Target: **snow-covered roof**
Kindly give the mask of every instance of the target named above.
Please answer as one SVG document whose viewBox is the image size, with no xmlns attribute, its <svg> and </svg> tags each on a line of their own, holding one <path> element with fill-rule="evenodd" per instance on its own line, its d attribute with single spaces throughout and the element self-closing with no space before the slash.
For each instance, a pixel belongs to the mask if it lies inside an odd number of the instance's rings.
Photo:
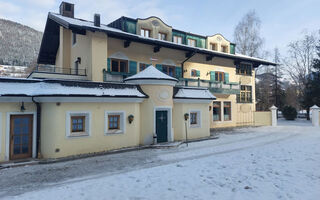
<svg viewBox="0 0 320 200">
<path fill-rule="evenodd" d="M 155 68 L 155 67 L 151 65 L 147 67 L 147 68 L 140 72 L 136 74 L 125 79 L 123 80 L 126 82 L 130 80 L 136 80 L 147 79 L 164 80 L 179 81 L 175 78 L 171 77 Z"/>
<path fill-rule="evenodd" d="M 258 58 L 251 57 L 239 54 L 233 54 L 215 51 L 208 49 L 196 47 L 192 47 L 184 44 L 177 44 L 170 41 L 166 41 L 153 38 L 149 38 L 145 37 L 139 35 L 126 32 L 119 29 L 113 28 L 106 25 L 102 24 L 98 27 L 91 21 L 84 20 L 75 18 L 66 17 L 59 14 L 53 13 L 49 13 L 48 18 L 61 25 L 66 28 L 70 28 L 72 27 L 83 30 L 99 31 L 103 31 L 113 36 L 113 37 L 117 35 L 123 37 L 128 37 L 132 40 L 141 42 L 145 42 L 149 44 L 155 44 L 169 48 L 173 48 L 207 54 L 219 57 L 234 59 L 239 59 L 245 61 L 249 61 L 267 65 L 273 65 L 277 64 L 266 60 Z M 39 57 L 43 56 L 40 49 Z M 46 36 L 46 30 L 44 34 Z M 49 39 L 51 37 L 48 37 L 48 41 Z"/>
<path fill-rule="evenodd" d="M 177 87 L 175 88 L 176 92 L 174 96 L 175 99 L 200 99 L 215 100 L 216 98 L 208 89 L 204 88 L 187 87 L 181 88 L 177 88 Z"/>
<path fill-rule="evenodd" d="M 50 80 L 39 80 L 17 79 L 5 79 L 1 78 L 0 81 L 0 96 L 82 96 L 91 97 L 89 96 L 98 97 L 126 97 L 143 98 L 148 97 L 141 90 L 138 86 L 134 85 L 122 84 L 105 83 L 85 82 L 66 81 Z"/>
</svg>

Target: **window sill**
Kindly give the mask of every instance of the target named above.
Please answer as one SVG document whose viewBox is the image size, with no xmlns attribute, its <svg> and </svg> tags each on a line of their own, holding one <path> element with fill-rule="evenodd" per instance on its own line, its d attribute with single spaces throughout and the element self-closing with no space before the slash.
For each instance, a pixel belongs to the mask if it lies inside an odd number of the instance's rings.
<svg viewBox="0 0 320 200">
<path fill-rule="evenodd" d="M 90 136 L 88 133 L 84 132 L 81 132 L 77 133 L 71 133 L 69 136 L 68 134 L 68 138 L 73 138 L 86 137 Z"/>
<path fill-rule="evenodd" d="M 188 127 L 193 128 L 200 128 L 202 127 L 198 124 L 193 124 L 195 125 L 191 125 Z"/>
<path fill-rule="evenodd" d="M 107 134 L 106 132 L 105 135 L 115 135 L 124 134 L 124 131 L 119 129 L 117 130 L 108 130 Z"/>
<path fill-rule="evenodd" d="M 242 74 L 236 73 L 236 75 L 245 76 L 253 77 L 251 76 L 253 75 Z"/>
</svg>

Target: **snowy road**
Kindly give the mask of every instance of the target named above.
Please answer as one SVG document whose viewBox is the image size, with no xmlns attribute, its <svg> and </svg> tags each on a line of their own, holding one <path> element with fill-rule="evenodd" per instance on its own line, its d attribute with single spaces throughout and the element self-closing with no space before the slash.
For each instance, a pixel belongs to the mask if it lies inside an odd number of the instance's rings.
<svg viewBox="0 0 320 200">
<path fill-rule="evenodd" d="M 257 199 L 261 200 L 268 199 L 293 199 L 316 200 L 320 198 L 320 129 L 312 127 L 307 123 L 299 121 L 291 124 L 280 122 L 278 127 L 269 127 L 238 129 L 220 134 L 220 139 L 191 143 L 187 148 L 184 144 L 178 148 L 164 149 L 148 149 L 125 153 L 101 156 L 66 162 L 46 165 L 40 165 L 0 170 L 0 197 L 6 199 L 163 199 Z"/>
</svg>

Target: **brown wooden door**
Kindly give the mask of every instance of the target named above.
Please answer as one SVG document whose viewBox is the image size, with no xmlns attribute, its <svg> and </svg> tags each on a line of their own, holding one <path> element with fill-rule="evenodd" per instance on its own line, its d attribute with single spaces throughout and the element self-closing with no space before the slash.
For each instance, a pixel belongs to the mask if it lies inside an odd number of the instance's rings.
<svg viewBox="0 0 320 200">
<path fill-rule="evenodd" d="M 10 120 L 10 160 L 18 159 L 31 158 L 32 156 L 32 144 L 33 122 L 33 116 L 32 114 L 30 115 L 11 115 Z"/>
</svg>

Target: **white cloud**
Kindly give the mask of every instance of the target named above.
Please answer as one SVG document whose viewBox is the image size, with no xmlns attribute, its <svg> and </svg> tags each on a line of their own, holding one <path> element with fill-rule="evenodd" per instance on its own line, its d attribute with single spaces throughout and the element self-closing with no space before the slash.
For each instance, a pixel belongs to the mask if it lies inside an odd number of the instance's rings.
<svg viewBox="0 0 320 200">
<path fill-rule="evenodd" d="M 50 7 L 54 5 L 55 4 L 55 0 L 23 0 L 27 3 L 31 3 L 29 4 L 41 7 Z"/>
</svg>

